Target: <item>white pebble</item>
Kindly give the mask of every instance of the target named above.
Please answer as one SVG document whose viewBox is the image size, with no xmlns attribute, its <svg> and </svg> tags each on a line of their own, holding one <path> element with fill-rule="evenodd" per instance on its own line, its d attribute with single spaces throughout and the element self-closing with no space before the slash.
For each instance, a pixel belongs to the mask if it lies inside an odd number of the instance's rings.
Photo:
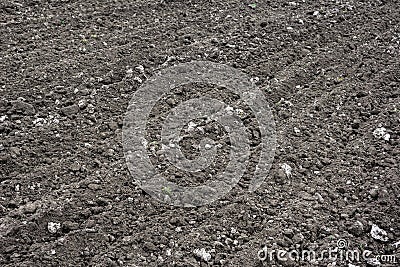
<svg viewBox="0 0 400 267">
<path fill-rule="evenodd" d="M 61 224 L 59 223 L 52 222 L 48 222 L 47 228 L 49 232 L 54 234 L 55 233 L 61 228 Z"/>
<path fill-rule="evenodd" d="M 391 134 L 387 133 L 387 129 L 383 127 L 378 127 L 380 128 L 376 128 L 373 132 L 373 136 L 378 139 L 384 139 L 385 141 L 389 141 L 390 139 L 390 135 Z"/>
<path fill-rule="evenodd" d="M 384 241 L 382 242 L 386 242 L 388 241 L 387 232 L 384 230 L 378 227 L 377 225 L 373 224 L 370 232 L 372 237 L 373 238 L 377 240 Z"/>
<path fill-rule="evenodd" d="M 134 79 L 133 80 L 141 84 L 143 82 L 141 78 L 139 77 L 134 77 Z"/>
<path fill-rule="evenodd" d="M 281 164 L 281 169 L 283 169 L 285 173 L 288 178 L 291 176 L 291 172 L 292 170 L 291 166 L 286 163 Z"/>
<path fill-rule="evenodd" d="M 141 65 L 137 66 L 136 68 L 140 73 L 144 73 L 144 67 Z"/>
<path fill-rule="evenodd" d="M 168 256 L 168 257 L 172 255 L 172 253 L 171 249 L 167 249 L 166 252 L 166 256 Z"/>
<path fill-rule="evenodd" d="M 195 255 L 201 258 L 206 262 L 207 262 L 211 260 L 211 254 L 207 252 L 204 248 L 200 248 L 202 249 L 195 249 L 193 252 Z"/>
</svg>

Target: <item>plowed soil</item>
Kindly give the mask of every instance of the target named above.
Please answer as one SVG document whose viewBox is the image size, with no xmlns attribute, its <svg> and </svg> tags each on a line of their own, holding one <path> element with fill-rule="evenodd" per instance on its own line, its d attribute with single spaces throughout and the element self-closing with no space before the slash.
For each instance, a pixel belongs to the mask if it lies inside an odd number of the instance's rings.
<svg viewBox="0 0 400 267">
<path fill-rule="evenodd" d="M 317 263 L 273 260 L 261 262 L 256 253 L 263 247 L 290 250 L 313 249 L 318 252 L 335 246 L 338 239 L 346 239 L 349 247 L 373 251 L 374 255 L 395 254 L 399 259 L 400 250 L 394 244 L 400 240 L 400 187 L 399 182 L 400 2 L 392 0 L 336 1 L 241 1 L 115 0 L 111 1 L 41 0 L 1 0 L 0 8 L 0 266 L 247 266 L 335 266 L 349 266 L 350 261 L 323 259 Z M 235 67 L 251 76 L 264 93 L 274 114 L 278 146 L 271 171 L 258 191 L 249 194 L 242 181 L 226 196 L 209 205 L 197 208 L 178 208 L 159 203 L 137 186 L 126 167 L 121 138 L 124 116 L 131 97 L 141 84 L 162 68 L 194 60 L 207 60 Z M 383 241 L 373 238 L 370 232 L 373 224 L 386 231 Z M 194 251 L 203 248 L 212 257 L 207 261 Z M 291 167 L 291 175 L 282 170 L 283 163 Z M 367 266 L 365 261 L 353 262 L 355 266 Z M 382 135 L 373 132 L 377 129 L 383 131 Z"/>
</svg>

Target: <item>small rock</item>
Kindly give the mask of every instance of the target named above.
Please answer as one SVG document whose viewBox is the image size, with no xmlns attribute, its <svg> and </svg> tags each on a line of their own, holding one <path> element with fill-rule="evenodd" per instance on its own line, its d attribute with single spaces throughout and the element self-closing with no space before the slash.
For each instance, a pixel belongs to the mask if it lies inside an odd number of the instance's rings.
<svg viewBox="0 0 400 267">
<path fill-rule="evenodd" d="M 295 235 L 294 234 L 293 241 L 295 244 L 301 244 L 304 240 L 304 236 L 300 233 L 299 233 Z"/>
<path fill-rule="evenodd" d="M 14 158 L 20 155 L 21 155 L 21 150 L 17 147 L 10 147 L 9 152 L 10 150 L 11 157 Z"/>
<path fill-rule="evenodd" d="M 88 104 L 86 100 L 83 99 L 78 102 L 78 107 L 81 109 L 85 109 L 86 108 Z"/>
<path fill-rule="evenodd" d="M 360 127 L 361 121 L 359 119 L 355 119 L 353 122 L 352 127 L 354 129 L 358 129 Z"/>
<path fill-rule="evenodd" d="M 315 201 L 315 198 L 310 193 L 303 191 L 302 190 L 299 194 L 300 197 L 301 195 L 302 199 L 303 199 L 307 201 Z"/>
<path fill-rule="evenodd" d="M 81 169 L 81 165 L 77 162 L 75 162 L 71 164 L 70 169 L 72 171 L 76 172 L 80 170 Z"/>
<path fill-rule="evenodd" d="M 154 243 L 147 241 L 145 242 L 144 243 L 144 248 L 148 251 L 156 251 L 157 249 L 157 248 L 154 244 Z"/>
<path fill-rule="evenodd" d="M 122 243 L 126 245 L 126 244 L 130 245 L 128 244 L 132 244 L 135 240 L 134 236 L 124 236 L 122 239 Z"/>
<path fill-rule="evenodd" d="M 316 192 L 315 196 L 319 203 L 324 203 L 324 199 L 321 194 L 317 193 Z"/>
<path fill-rule="evenodd" d="M 166 99 L 166 103 L 170 105 L 171 106 L 175 105 L 175 103 L 176 103 L 174 98 L 170 97 L 171 98 Z"/>
<path fill-rule="evenodd" d="M 96 203 L 100 206 L 105 206 L 109 205 L 109 202 L 106 198 L 100 197 L 97 199 L 96 198 Z"/>
<path fill-rule="evenodd" d="M 291 229 L 285 229 L 283 233 L 284 235 L 290 238 L 292 238 L 294 235 L 294 231 Z"/>
<path fill-rule="evenodd" d="M 111 122 L 109 122 L 108 125 L 109 129 L 115 131 L 119 127 L 117 122 L 113 121 Z"/>
<path fill-rule="evenodd" d="M 284 239 L 279 239 L 276 241 L 277 245 L 279 245 L 281 247 L 289 247 L 290 245 L 290 239 L 286 238 L 282 238 Z"/>
<path fill-rule="evenodd" d="M 363 91 L 359 91 L 356 95 L 356 97 L 360 98 L 363 97 L 367 96 L 369 94 L 367 92 Z"/>
<path fill-rule="evenodd" d="M 110 148 L 111 149 L 107 149 L 103 154 L 108 157 L 112 157 L 113 156 L 115 151 L 114 150 Z"/>
<path fill-rule="evenodd" d="M 338 187 L 337 190 L 340 194 L 342 194 L 346 193 L 346 189 L 343 187 Z"/>
<path fill-rule="evenodd" d="M 132 68 L 128 68 L 126 71 L 127 77 L 132 77 L 133 73 L 133 69 Z"/>
<path fill-rule="evenodd" d="M 393 158 L 385 158 L 385 160 L 384 161 L 389 164 L 396 165 L 397 163 L 397 161 Z"/>
<path fill-rule="evenodd" d="M 202 249 L 195 249 L 193 252 L 196 256 L 200 258 L 206 262 L 210 261 L 211 259 L 211 254 L 207 252 L 204 248 L 200 248 Z"/>
<path fill-rule="evenodd" d="M 9 159 L 8 155 L 4 154 L 0 154 L 0 163 L 4 163 L 8 161 Z"/>
<path fill-rule="evenodd" d="M 113 267 L 118 267 L 119 265 L 117 262 L 112 259 L 107 257 L 106 260 L 106 266 Z"/>
<path fill-rule="evenodd" d="M 86 110 L 89 114 L 93 114 L 95 111 L 95 106 L 92 104 L 88 104 Z"/>
<path fill-rule="evenodd" d="M 19 100 L 12 102 L 13 106 L 12 105 L 12 110 L 15 112 L 19 112 L 26 115 L 33 115 L 35 114 L 35 110 L 34 106 L 19 99 Z"/>
<path fill-rule="evenodd" d="M 371 197 L 376 199 L 377 197 L 378 199 L 379 193 L 378 189 L 374 188 L 370 190 L 369 193 Z"/>
<path fill-rule="evenodd" d="M 7 207 L 13 209 L 17 208 L 19 207 L 18 202 L 17 202 L 14 200 L 10 200 L 8 203 Z"/>
<path fill-rule="evenodd" d="M 384 139 L 385 141 L 389 141 L 390 139 L 390 135 L 391 134 L 387 133 L 387 129 L 383 127 L 378 127 L 380 128 L 376 128 L 373 132 L 373 136 L 378 139 Z"/>
<path fill-rule="evenodd" d="M 139 71 L 140 73 L 144 74 L 145 70 L 143 66 L 141 65 L 140 65 L 135 68 L 135 69 Z"/>
<path fill-rule="evenodd" d="M 275 177 L 275 181 L 280 184 L 284 184 L 286 179 L 286 175 L 283 169 L 279 169 L 276 173 L 274 177 Z"/>
<path fill-rule="evenodd" d="M 167 249 L 166 252 L 166 256 L 168 257 L 172 255 L 172 250 L 171 249 Z"/>
<path fill-rule="evenodd" d="M 79 224 L 71 221 L 64 221 L 62 224 L 62 230 L 65 232 L 69 232 L 75 230 L 77 230 L 79 226 Z"/>
<path fill-rule="evenodd" d="M 49 232 L 54 234 L 55 233 L 61 228 L 61 224 L 60 223 L 52 222 L 48 222 L 47 227 L 47 228 Z"/>
<path fill-rule="evenodd" d="M 23 212 L 26 213 L 34 213 L 37 209 L 37 204 L 34 202 L 29 202 L 31 203 L 27 203 L 24 207 L 24 208 Z"/>
<path fill-rule="evenodd" d="M 72 105 L 65 107 L 61 109 L 61 113 L 66 116 L 71 116 L 77 114 L 79 111 L 79 106 L 74 104 L 75 105 Z"/>
<path fill-rule="evenodd" d="M 364 232 L 364 228 L 363 224 L 359 221 L 357 221 L 349 228 L 348 232 L 357 237 L 360 237 Z"/>
<path fill-rule="evenodd" d="M 205 149 L 210 150 L 213 146 L 209 144 L 205 144 Z"/>
<path fill-rule="evenodd" d="M 182 218 L 181 218 L 174 217 L 170 219 L 169 223 L 172 225 L 177 226 L 181 226 L 185 225 L 185 220 Z"/>
<path fill-rule="evenodd" d="M 101 187 L 99 184 L 91 183 L 87 185 L 88 188 L 95 191 L 95 190 L 99 190 Z"/>
<path fill-rule="evenodd" d="M 292 169 L 291 166 L 286 163 L 282 163 L 284 164 L 280 164 L 282 165 L 280 166 L 283 171 L 284 171 L 287 178 L 290 178 L 292 174 L 291 173 Z"/>
<path fill-rule="evenodd" d="M 86 96 L 90 94 L 90 90 L 86 88 L 85 88 L 81 90 L 81 94 L 84 96 Z"/>
<path fill-rule="evenodd" d="M 107 238 L 109 242 L 114 242 L 116 238 L 112 235 L 110 233 L 109 235 L 108 233 Z"/>
<path fill-rule="evenodd" d="M 321 161 L 322 164 L 327 165 L 331 164 L 331 160 L 328 158 L 322 158 Z"/>
<path fill-rule="evenodd" d="M 385 141 L 389 141 L 390 139 L 390 134 L 386 133 L 383 138 Z"/>
<path fill-rule="evenodd" d="M 390 239 L 387 236 L 387 232 L 384 230 L 378 227 L 377 225 L 373 224 L 370 232 L 372 237 L 373 238 L 380 241 L 386 242 Z"/>
<path fill-rule="evenodd" d="M 16 246 L 10 245 L 12 246 L 8 246 L 4 248 L 4 253 L 6 254 L 10 254 L 16 250 L 17 250 L 17 246 Z"/>
<path fill-rule="evenodd" d="M 258 77 L 253 77 L 249 80 L 253 83 L 256 84 L 260 81 L 260 78 Z"/>
<path fill-rule="evenodd" d="M 285 110 L 281 110 L 279 113 L 279 116 L 283 118 L 281 119 L 288 119 L 291 115 L 289 112 Z"/>
<path fill-rule="evenodd" d="M 32 121 L 32 122 L 34 125 L 39 127 L 44 125 L 48 123 L 46 119 L 42 118 L 37 118 Z"/>
<path fill-rule="evenodd" d="M 186 257 L 188 258 L 184 258 L 181 266 L 185 266 L 198 267 L 205 267 L 206 265 L 201 264 L 197 262 L 197 260 L 193 257 Z M 179 252 L 178 256 L 179 254 L 178 258 L 179 257 L 183 258 L 183 254 L 182 257 Z M 175 253 L 175 257 L 177 257 L 177 253 Z"/>
<path fill-rule="evenodd" d="M 141 84 L 142 83 L 143 83 L 142 79 L 139 77 L 134 77 L 133 80 Z"/>
<path fill-rule="evenodd" d="M 0 203 L 0 214 L 5 213 L 6 212 L 6 208 L 2 205 Z"/>
</svg>

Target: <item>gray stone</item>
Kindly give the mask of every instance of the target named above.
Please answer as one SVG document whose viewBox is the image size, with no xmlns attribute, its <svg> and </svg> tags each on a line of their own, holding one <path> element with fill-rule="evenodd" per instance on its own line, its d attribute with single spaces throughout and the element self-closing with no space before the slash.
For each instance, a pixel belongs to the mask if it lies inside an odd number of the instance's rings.
<svg viewBox="0 0 400 267">
<path fill-rule="evenodd" d="M 348 232 L 357 237 L 360 237 L 364 232 L 364 228 L 363 224 L 359 221 L 357 221 L 349 228 Z"/>
<path fill-rule="evenodd" d="M 26 213 L 34 213 L 37 209 L 38 207 L 36 203 L 34 202 L 29 202 L 31 203 L 27 203 L 24 207 L 23 212 Z"/>
<path fill-rule="evenodd" d="M 75 162 L 71 164 L 70 169 L 70 170 L 75 172 L 80 170 L 81 169 L 81 165 L 77 162 Z"/>
<path fill-rule="evenodd" d="M 78 107 L 80 106 L 73 104 L 75 105 L 72 105 L 65 107 L 61 109 L 61 113 L 66 116 L 70 116 L 74 115 L 78 113 L 80 108 Z"/>
<path fill-rule="evenodd" d="M 369 193 L 372 198 L 378 198 L 379 194 L 379 193 L 378 189 L 374 188 L 370 190 Z"/>
<path fill-rule="evenodd" d="M 33 105 L 28 103 L 21 100 L 17 100 L 17 101 L 12 102 L 13 106 L 12 109 L 14 112 L 18 112 L 22 113 L 26 115 L 34 115 L 35 113 L 35 109 Z"/>
<path fill-rule="evenodd" d="M 76 230 L 79 228 L 79 224 L 71 221 L 64 221 L 62 224 L 62 230 L 67 232 L 71 231 Z"/>
<path fill-rule="evenodd" d="M 292 238 L 294 235 L 294 231 L 291 229 L 285 229 L 283 233 L 284 235 L 290 238 Z"/>
<path fill-rule="evenodd" d="M 87 185 L 88 188 L 92 190 L 98 190 L 102 187 L 100 185 L 93 183 L 91 183 Z"/>
<path fill-rule="evenodd" d="M 275 181 L 279 184 L 284 184 L 286 181 L 287 177 L 284 170 L 282 169 L 278 169 L 280 170 L 277 170 L 274 177 L 275 177 Z"/>
<path fill-rule="evenodd" d="M 299 233 L 295 235 L 294 236 L 292 240 L 295 244 L 301 244 L 304 240 L 304 236 L 300 233 Z"/>
<path fill-rule="evenodd" d="M 145 242 L 144 243 L 144 248 L 148 251 L 156 251 L 157 249 L 157 248 L 154 244 L 154 243 L 147 241 Z"/>
</svg>

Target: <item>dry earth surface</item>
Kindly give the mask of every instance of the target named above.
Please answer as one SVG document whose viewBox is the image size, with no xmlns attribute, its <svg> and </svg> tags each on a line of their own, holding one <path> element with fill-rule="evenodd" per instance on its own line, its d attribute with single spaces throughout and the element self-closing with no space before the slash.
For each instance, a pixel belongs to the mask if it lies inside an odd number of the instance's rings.
<svg viewBox="0 0 400 267">
<path fill-rule="evenodd" d="M 42 0 L 1 0 L 0 8 L 0 266 L 291 266 L 394 266 L 381 261 L 355 262 L 326 259 L 316 262 L 283 260 L 259 261 L 257 253 L 261 248 L 320 251 L 334 247 L 339 239 L 347 240 L 349 248 L 372 251 L 375 255 L 394 254 L 400 262 L 400 199 L 399 170 L 400 2 L 395 0 L 333 1 L 310 0 L 278 1 L 246 0 L 242 1 L 114 0 L 110 1 Z M 262 90 L 273 112 L 276 125 L 277 147 L 273 165 L 266 180 L 256 192 L 248 193 L 245 180 L 252 175 L 249 170 L 242 181 L 226 196 L 209 205 L 197 208 L 178 208 L 159 203 L 138 187 L 126 167 L 121 136 L 125 112 L 131 97 L 146 80 L 163 68 L 191 60 L 205 60 L 226 64 L 246 72 Z M 156 116 L 180 101 L 178 95 L 171 94 L 155 108 Z M 224 134 L 217 124 L 206 125 L 211 135 L 224 144 Z M 185 89 L 188 94 L 195 95 L 207 85 L 192 85 Z M 149 139 L 157 137 L 157 119 L 149 124 Z M 378 236 L 371 234 L 374 224 L 385 231 Z M 223 150 L 220 163 L 215 164 L 215 171 L 225 167 Z M 205 180 L 191 180 L 183 174 L 184 183 L 201 183 Z M 190 154 L 190 145 L 198 136 L 187 139 Z M 227 94 L 222 99 L 228 100 L 235 97 Z M 151 160 L 160 160 L 155 153 Z"/>
</svg>

